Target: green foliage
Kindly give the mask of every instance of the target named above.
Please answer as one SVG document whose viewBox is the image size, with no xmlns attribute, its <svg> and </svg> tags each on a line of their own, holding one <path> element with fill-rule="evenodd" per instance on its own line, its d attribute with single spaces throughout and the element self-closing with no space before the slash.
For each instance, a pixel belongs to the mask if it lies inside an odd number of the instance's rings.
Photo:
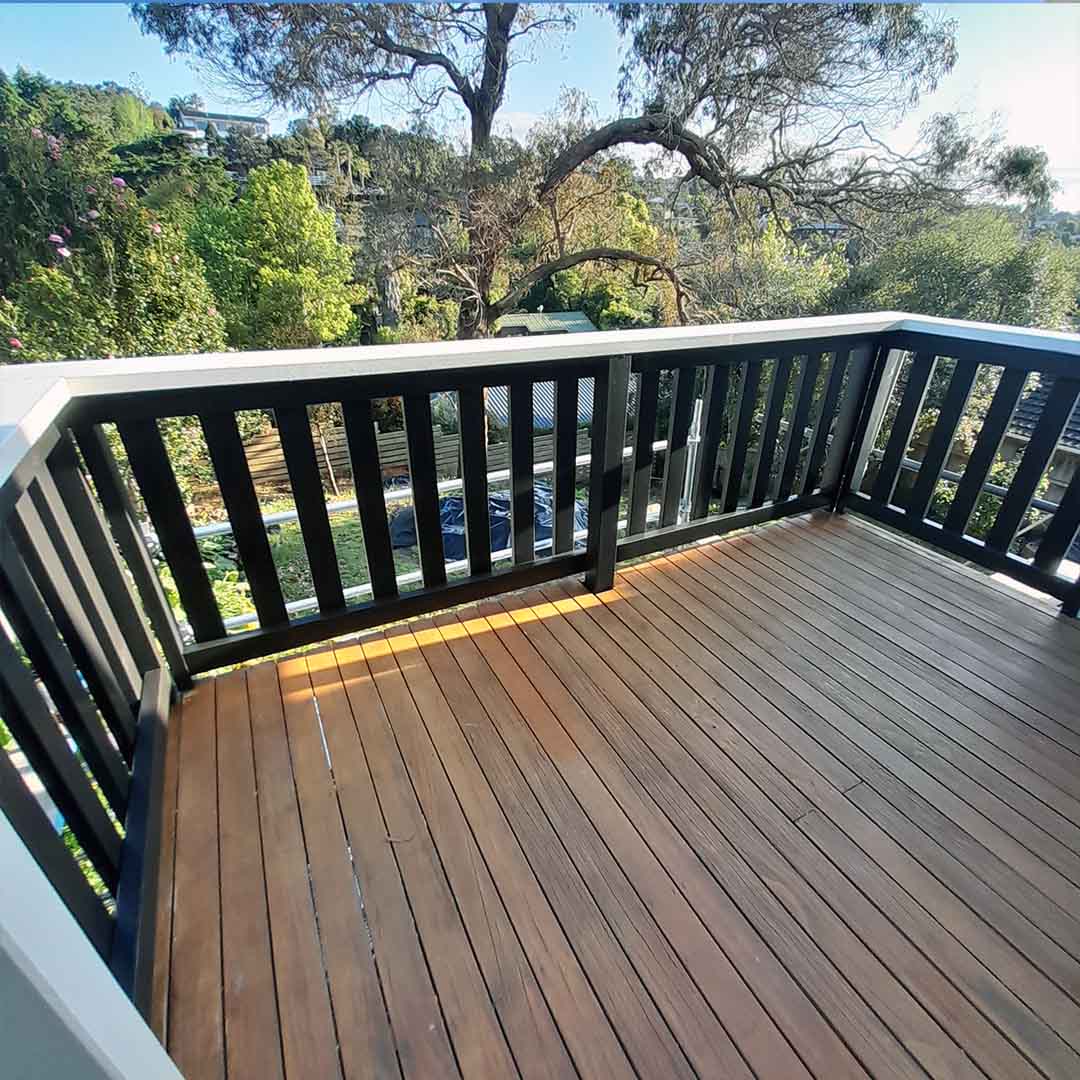
<svg viewBox="0 0 1080 1080">
<path fill-rule="evenodd" d="M 784 226 L 771 218 L 763 231 L 742 227 L 735 229 L 733 237 L 721 223 L 712 257 L 697 277 L 698 294 L 707 320 L 726 321 L 789 318 L 819 314 L 826 309 L 831 295 L 847 278 L 848 264 L 840 247 L 816 250 L 793 239 Z"/>
<path fill-rule="evenodd" d="M 984 540 L 995 523 L 1002 504 L 1001 496 L 982 491 L 978 497 L 966 530 L 966 534 L 980 540 Z M 944 521 L 956 493 L 956 484 L 939 483 L 934 493 L 928 515 L 931 520 Z M 1017 457 L 1009 461 L 996 461 L 988 475 L 988 483 L 1007 488 L 1015 475 L 1021 459 Z M 1020 524 L 1020 531 L 1030 525 L 1040 516 L 1040 512 L 1029 508 Z M 1039 497 L 1045 496 L 1050 484 L 1049 474 L 1043 474 L 1034 494 Z"/>
<path fill-rule="evenodd" d="M 50 244 L 52 260 L 32 266 L 26 277 L 11 290 L 11 298 L 0 301 L 0 360 L 19 362 L 97 357 L 168 355 L 224 348 L 224 325 L 198 259 L 187 246 L 182 232 L 173 224 L 159 222 L 121 188 L 91 196 L 93 202 L 67 244 Z"/>
<path fill-rule="evenodd" d="M 113 137 L 117 143 L 131 142 L 149 135 L 157 129 L 154 110 L 131 92 L 116 94 L 111 107 Z"/>
<path fill-rule="evenodd" d="M 991 165 L 995 187 L 1007 198 L 1021 198 L 1030 206 L 1048 205 L 1057 186 L 1051 175 L 1048 155 L 1041 148 L 1021 145 L 1009 147 L 1000 153 Z"/>
<path fill-rule="evenodd" d="M 854 271 L 847 285 L 833 300 L 836 311 L 898 310 L 944 317 L 1054 329 L 1067 328 L 1080 286 L 1080 256 L 1044 234 L 1028 239 L 1020 223 L 1004 211 L 974 210 L 935 223 L 933 227 L 897 239 L 879 257 Z"/>
<path fill-rule="evenodd" d="M 411 343 L 446 340 L 454 338 L 459 314 L 459 306 L 456 301 L 438 298 L 427 293 L 418 291 L 415 276 L 407 272 L 400 274 L 401 290 L 401 317 L 398 327 L 381 327 L 376 331 L 375 343 L 382 344 Z"/>
<path fill-rule="evenodd" d="M 676 262 L 674 240 L 653 221 L 648 203 L 641 197 L 632 167 L 622 158 L 610 158 L 596 168 L 573 175 L 556 191 L 552 206 L 538 209 L 518 232 L 496 282 L 507 285 L 537 262 L 546 262 L 568 252 L 605 248 L 670 263 Z M 669 280 L 658 268 L 629 260 L 588 260 L 537 282 L 517 304 L 526 311 L 583 311 L 598 328 L 607 330 L 662 325 L 670 321 L 674 311 Z M 541 158 L 550 158 L 588 124 L 592 107 L 579 93 L 564 93 L 558 113 L 543 120 L 531 131 L 530 142 Z"/>
<path fill-rule="evenodd" d="M 65 824 L 61 832 L 61 839 L 96 895 L 111 906 L 111 897 L 107 886 L 69 826 Z"/>
<path fill-rule="evenodd" d="M 352 306 L 364 297 L 350 282 L 353 261 L 349 249 L 337 241 L 333 215 L 319 207 L 304 168 L 281 160 L 252 170 L 242 197 L 233 206 L 211 206 L 199 213 L 191 229 L 191 244 L 206 263 L 208 278 L 226 314 L 230 342 L 240 347 L 310 347 L 344 337 L 354 323 Z"/>
<path fill-rule="evenodd" d="M 740 266 L 739 294 L 739 313 L 741 318 L 766 319 L 814 314 L 822 311 L 829 296 L 847 278 L 848 266 L 839 247 L 820 252 L 793 240 L 775 220 L 771 219 L 762 235 L 740 242 L 736 253 Z"/>
<path fill-rule="evenodd" d="M 235 185 L 228 176 L 221 159 L 200 157 L 192 154 L 188 137 L 175 132 L 165 132 L 117 147 L 115 151 L 118 159 L 117 172 L 140 198 L 143 205 L 165 219 L 176 221 L 188 228 L 201 207 L 227 205 L 235 196 Z"/>
<path fill-rule="evenodd" d="M 523 300 L 522 305 L 526 310 L 552 312 L 583 311 L 600 330 L 625 329 L 657 325 L 662 322 L 662 308 L 660 299 L 652 289 L 633 286 L 632 280 L 603 273 L 591 274 L 579 268 L 558 272 L 532 289 Z"/>
<path fill-rule="evenodd" d="M 0 293 L 6 292 L 31 266 L 49 254 L 48 236 L 66 226 L 73 229 L 88 200 L 87 187 L 98 188 L 111 175 L 112 116 L 86 87 L 87 95 L 19 70 L 12 79 L 0 72 Z"/>
</svg>

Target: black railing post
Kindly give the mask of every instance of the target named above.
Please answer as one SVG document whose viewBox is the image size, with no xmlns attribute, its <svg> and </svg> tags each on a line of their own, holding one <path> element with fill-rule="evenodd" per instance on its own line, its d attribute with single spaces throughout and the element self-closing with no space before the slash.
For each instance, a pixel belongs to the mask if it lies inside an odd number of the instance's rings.
<svg viewBox="0 0 1080 1080">
<path fill-rule="evenodd" d="M 588 548 L 589 568 L 586 573 L 586 586 L 599 593 L 613 587 L 617 550 L 618 519 L 623 477 L 623 459 L 627 414 L 627 399 L 631 361 L 628 355 L 609 357 L 607 371 L 596 375 L 594 394 L 588 525 Z"/>
<path fill-rule="evenodd" d="M 1080 612 L 1080 581 L 1066 595 L 1062 603 L 1062 613 L 1067 616 L 1076 618 Z"/>
<path fill-rule="evenodd" d="M 830 509 L 833 513 L 842 513 L 856 476 L 863 470 L 893 388 L 895 372 L 899 370 L 899 358 L 886 345 L 872 345 L 851 349 L 848 362 L 849 385 L 846 402 L 837 417 L 832 446 L 827 458 L 823 476 L 823 488 L 827 488 L 831 482 L 835 484 Z M 866 357 L 866 375 L 860 386 L 851 385 L 855 377 L 855 369 L 861 355 Z M 833 476 L 829 458 L 839 465 Z"/>
</svg>

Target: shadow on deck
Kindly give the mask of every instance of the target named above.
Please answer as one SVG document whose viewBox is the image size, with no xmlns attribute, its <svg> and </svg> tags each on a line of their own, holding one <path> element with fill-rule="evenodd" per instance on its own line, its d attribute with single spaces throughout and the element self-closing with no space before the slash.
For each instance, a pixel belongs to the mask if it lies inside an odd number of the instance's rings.
<svg viewBox="0 0 1080 1080">
<path fill-rule="evenodd" d="M 196 683 L 171 723 L 153 1023 L 186 1077 L 628 1077 L 1056 1076 L 1080 1076 L 1080 628 L 1046 605 L 850 518 L 792 520 L 619 571 L 615 590 L 595 597 L 570 581 Z"/>
</svg>

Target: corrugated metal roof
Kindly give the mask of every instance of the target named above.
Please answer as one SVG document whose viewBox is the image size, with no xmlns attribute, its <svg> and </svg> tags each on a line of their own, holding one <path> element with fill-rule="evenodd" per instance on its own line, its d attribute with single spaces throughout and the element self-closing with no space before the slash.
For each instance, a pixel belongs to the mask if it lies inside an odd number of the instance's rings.
<svg viewBox="0 0 1080 1080">
<path fill-rule="evenodd" d="M 216 120 L 270 125 L 267 117 L 211 112 L 189 109 L 178 109 L 179 115 L 196 119 Z"/>
<path fill-rule="evenodd" d="M 536 430 L 550 430 L 554 429 L 555 403 L 554 382 L 534 383 L 534 426 Z M 503 425 L 509 424 L 508 387 L 488 387 L 486 396 L 487 414 Z M 594 379 L 582 377 L 579 381 L 578 402 L 578 422 L 586 426 L 591 423 L 594 398 Z M 638 376 L 631 378 L 628 390 L 628 411 L 632 416 L 636 409 L 636 395 L 638 384 Z"/>
<path fill-rule="evenodd" d="M 554 429 L 555 405 L 554 383 L 550 382 L 534 383 L 533 392 L 534 428 L 542 430 Z M 503 386 L 488 387 L 486 398 L 488 415 L 503 425 L 509 424 L 508 388 Z M 579 379 L 578 404 L 578 420 L 582 425 L 591 423 L 594 395 L 594 380 L 590 378 Z"/>
<path fill-rule="evenodd" d="M 1030 393 L 1025 395 L 1017 405 L 1009 427 L 1010 435 L 1029 440 L 1041 416 L 1054 382 L 1054 376 L 1040 375 L 1037 383 Z M 1080 452 L 1080 403 L 1078 403 L 1069 419 L 1060 441 L 1061 447 Z"/>
<path fill-rule="evenodd" d="M 597 329 L 583 312 L 542 312 L 538 313 L 517 313 L 504 316 L 496 322 L 496 333 L 515 328 L 524 328 L 529 335 L 556 333 L 591 332 Z"/>
</svg>

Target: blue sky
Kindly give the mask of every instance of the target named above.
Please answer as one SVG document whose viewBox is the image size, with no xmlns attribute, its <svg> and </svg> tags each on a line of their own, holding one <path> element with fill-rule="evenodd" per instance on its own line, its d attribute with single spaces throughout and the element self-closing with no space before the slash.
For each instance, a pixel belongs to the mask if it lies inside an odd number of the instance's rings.
<svg viewBox="0 0 1080 1080">
<path fill-rule="evenodd" d="M 986 122 L 996 113 L 1009 141 L 1040 145 L 1048 151 L 1055 176 L 1064 187 L 1056 200 L 1058 207 L 1080 211 L 1080 6 L 1069 4 L 959 4 L 940 9 L 958 21 L 959 60 L 954 72 L 895 133 L 882 133 L 901 149 L 913 140 L 920 121 L 932 112 L 959 110 Z M 212 107 L 240 109 L 240 104 L 222 95 L 183 59 L 166 57 L 156 38 L 142 36 L 122 4 L 0 4 L 0 69 L 10 71 L 20 65 L 58 79 L 92 83 L 111 80 L 140 88 L 148 97 L 164 102 L 171 96 L 198 91 Z M 603 117 L 614 112 L 620 46 L 610 20 L 589 9 L 582 9 L 573 35 L 552 37 L 533 47 L 533 61 L 513 68 L 501 123 L 520 136 L 553 103 L 561 86 L 575 86 L 587 92 Z M 391 103 L 374 98 L 360 107 L 377 122 L 397 122 L 402 118 Z M 275 128 L 283 128 L 290 117 L 282 113 L 270 115 Z"/>
</svg>

